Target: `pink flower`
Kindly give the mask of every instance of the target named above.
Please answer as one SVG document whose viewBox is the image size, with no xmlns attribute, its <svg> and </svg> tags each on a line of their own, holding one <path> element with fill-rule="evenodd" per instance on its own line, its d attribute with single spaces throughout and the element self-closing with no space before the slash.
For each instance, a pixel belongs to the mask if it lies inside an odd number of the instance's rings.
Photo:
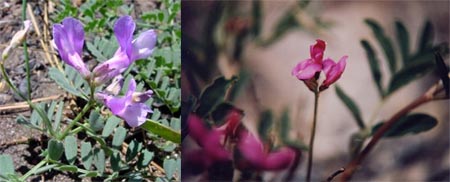
<svg viewBox="0 0 450 182">
<path fill-rule="evenodd" d="M 320 91 L 324 90 L 330 86 L 332 84 L 338 80 L 341 76 L 345 68 L 346 64 L 346 60 L 348 57 L 349 56 L 344 56 L 338 61 L 340 62 L 336 63 L 332 60 L 330 59 L 326 59 L 323 63 L 323 71 L 325 72 L 326 78 L 323 82 L 319 89 Z"/>
<path fill-rule="evenodd" d="M 201 118 L 193 114 L 188 117 L 188 122 L 189 134 L 197 143 L 201 148 L 187 151 L 183 151 L 183 158 L 186 158 L 185 163 L 189 166 L 194 167 L 196 171 L 200 172 L 206 169 L 212 165 L 217 162 L 222 162 L 231 160 L 231 154 L 224 147 L 222 142 L 224 131 L 217 129 L 208 129 L 204 124 Z"/>
<path fill-rule="evenodd" d="M 329 58 L 323 60 L 324 51 L 325 51 L 326 44 L 323 40 L 317 39 L 315 45 L 310 45 L 310 58 L 306 59 L 307 60 L 302 61 L 295 66 L 292 71 L 292 75 L 297 77 L 300 80 L 304 81 L 307 86 L 313 91 L 317 90 L 317 80 L 320 72 L 323 70 L 326 76 L 326 78 L 322 84 L 319 88 L 319 92 L 320 91 L 324 90 L 339 79 L 345 69 L 347 56 L 343 56 L 337 64 L 333 60 Z"/>
<path fill-rule="evenodd" d="M 264 147 L 263 143 L 253 135 L 247 132 L 242 132 L 241 137 L 237 146 L 238 149 L 242 158 L 242 159 L 236 161 L 238 166 L 242 169 L 248 169 L 248 168 L 256 170 L 280 170 L 288 168 L 292 163 L 295 159 L 296 153 L 293 149 L 287 147 L 283 147 L 277 150 L 278 151 L 268 152 Z"/>
</svg>

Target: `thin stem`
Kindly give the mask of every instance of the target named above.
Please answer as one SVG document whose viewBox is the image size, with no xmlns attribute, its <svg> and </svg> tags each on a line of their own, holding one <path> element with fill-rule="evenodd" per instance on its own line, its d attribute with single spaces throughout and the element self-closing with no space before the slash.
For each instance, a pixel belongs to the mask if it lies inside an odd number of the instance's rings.
<svg viewBox="0 0 450 182">
<path fill-rule="evenodd" d="M 25 181 L 28 177 L 32 175 L 40 168 L 47 163 L 46 159 L 44 159 L 41 161 L 35 166 L 25 174 L 24 175 L 20 177 L 20 181 Z"/>
<path fill-rule="evenodd" d="M 309 144 L 308 161 L 306 181 L 309 182 L 311 181 L 311 174 L 313 155 L 314 143 L 316 127 L 317 119 L 318 101 L 319 96 L 319 92 L 314 92 L 315 94 L 314 113 L 313 120 L 313 124 L 311 130 L 311 135 Z"/>
<path fill-rule="evenodd" d="M 29 56 L 27 46 L 26 35 L 25 38 L 23 42 L 23 49 L 25 60 L 26 73 L 27 85 L 27 100 L 31 100 L 31 78 L 30 80 L 31 74 L 29 60 Z M 22 21 L 25 21 L 26 19 L 26 18 L 27 0 L 22 0 Z"/>
<path fill-rule="evenodd" d="M 72 120 L 70 124 L 65 129 L 58 139 L 61 140 L 63 140 L 69 133 L 69 132 L 74 125 L 88 112 L 94 104 L 93 100 L 90 100 L 85 106 L 80 113 L 76 116 L 74 120 Z"/>
<path fill-rule="evenodd" d="M 39 115 L 43 120 L 47 130 L 48 130 L 51 136 L 55 136 L 55 134 L 53 128 L 49 119 L 45 113 L 43 112 L 41 108 L 36 106 L 30 99 L 25 98 L 25 97 L 22 93 L 18 91 L 18 88 L 14 85 L 6 72 L 3 62 L 0 62 L 0 67 L 2 74 L 2 75 L 10 88 L 16 93 L 29 104 L 31 108 L 37 111 Z"/>
<path fill-rule="evenodd" d="M 402 117 L 408 113 L 413 109 L 419 106 L 432 100 L 434 98 L 428 94 L 424 94 L 402 109 L 394 115 L 384 124 L 380 127 L 373 136 L 369 143 L 366 146 L 359 154 L 359 155 L 352 160 L 345 168 L 346 170 L 342 175 L 340 180 L 343 181 L 348 181 L 352 176 L 357 167 L 360 165 L 365 158 L 378 142 L 385 133 L 390 130 L 393 125 Z"/>
</svg>

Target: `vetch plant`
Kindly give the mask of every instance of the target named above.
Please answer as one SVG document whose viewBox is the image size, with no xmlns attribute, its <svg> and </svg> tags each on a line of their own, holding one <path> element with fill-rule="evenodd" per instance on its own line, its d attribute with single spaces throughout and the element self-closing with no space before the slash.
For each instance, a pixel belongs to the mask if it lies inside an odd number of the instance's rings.
<svg viewBox="0 0 450 182">
<path fill-rule="evenodd" d="M 307 59 L 297 64 L 292 71 L 292 75 L 303 81 L 309 89 L 313 92 L 315 96 L 314 109 L 313 124 L 311 130 L 311 135 L 309 144 L 308 159 L 306 178 L 307 182 L 311 181 L 311 174 L 314 144 L 316 128 L 317 117 L 318 111 L 317 112 L 319 94 L 326 89 L 332 84 L 336 82 L 341 76 L 345 68 L 347 56 L 343 56 L 336 64 L 332 59 L 328 58 L 323 60 L 324 53 L 326 46 L 326 42 L 322 40 L 318 39 L 315 45 L 310 45 L 310 58 Z M 320 75 L 322 71 L 324 72 L 326 77 L 320 86 L 318 86 L 318 82 Z"/>
<path fill-rule="evenodd" d="M 153 72 L 148 72 L 148 76 L 144 79 L 137 73 L 129 71 L 135 70 L 137 60 L 142 63 L 154 61 L 150 57 L 153 53 L 160 54 L 157 46 L 158 38 L 155 30 L 146 30 L 140 33 L 137 38 L 133 39 L 136 24 L 131 16 L 120 16 L 114 23 L 114 34 L 119 45 L 114 55 L 102 55 L 111 57 L 91 69 L 85 62 L 85 35 L 83 23 L 78 19 L 70 17 L 64 18 L 60 24 L 53 24 L 53 42 L 62 61 L 67 64 L 62 72 L 56 68 L 50 68 L 49 75 L 60 87 L 82 100 L 79 104 L 84 104 L 83 108 L 71 118 L 67 118 L 63 115 L 64 101 L 54 102 L 48 105 L 32 103 L 30 98 L 20 93 L 11 80 L 5 69 L 3 62 L 8 58 L 8 51 L 4 52 L 1 67 L 3 77 L 11 88 L 30 105 L 33 110 L 30 119 L 21 116 L 17 119 L 19 123 L 40 131 L 48 136 L 48 145 L 42 152 L 40 162 L 20 177 L 15 171 L 9 156 L 1 155 L 0 161 L 6 168 L 0 167 L 0 176 L 1 180 L 24 181 L 31 176 L 51 170 L 63 171 L 78 174 L 79 178 L 90 177 L 94 180 L 136 180 L 149 179 L 157 181 L 175 181 L 179 180 L 181 160 L 177 153 L 177 146 L 181 141 L 179 121 L 174 117 L 162 116 L 159 110 L 160 104 L 153 104 L 159 100 L 168 99 L 167 95 L 161 95 L 161 87 L 155 90 L 144 87 L 145 81 L 151 79 Z M 25 29 L 20 32 L 18 38 L 14 38 L 11 49 L 15 48 L 25 36 L 30 24 L 26 24 Z M 149 172 L 156 169 L 162 171 L 163 176 L 157 176 Z M 172 95 L 170 99 L 174 101 L 178 98 Z M 163 120 L 162 117 L 170 119 L 170 121 Z M 150 147 L 162 150 L 150 150 Z M 136 80 L 132 75 L 138 75 Z M 167 57 L 162 57 L 163 62 Z M 171 88 L 166 85 L 165 89 Z M 67 125 L 63 124 L 67 120 Z"/>
</svg>

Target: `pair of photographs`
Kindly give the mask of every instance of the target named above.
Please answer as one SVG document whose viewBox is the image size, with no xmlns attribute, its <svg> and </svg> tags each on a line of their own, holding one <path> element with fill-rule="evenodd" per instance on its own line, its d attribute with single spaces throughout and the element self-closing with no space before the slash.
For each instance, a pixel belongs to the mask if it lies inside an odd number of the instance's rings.
<svg viewBox="0 0 450 182">
<path fill-rule="evenodd" d="M 0 130 L 0 181 L 234 181 L 450 181 L 449 144 L 449 22 L 450 14 L 448 1 L 293 1 L 182 1 L 178 0 L 112 1 L 83 0 L 79 1 L 4 1 L 0 6 L 1 57 L 0 117 L 4 127 Z"/>
</svg>

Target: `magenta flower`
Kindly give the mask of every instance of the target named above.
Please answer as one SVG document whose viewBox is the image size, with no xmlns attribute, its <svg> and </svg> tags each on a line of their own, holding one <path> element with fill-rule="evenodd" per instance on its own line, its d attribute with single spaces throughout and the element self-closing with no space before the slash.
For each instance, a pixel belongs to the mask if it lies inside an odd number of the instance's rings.
<svg viewBox="0 0 450 182">
<path fill-rule="evenodd" d="M 97 84 L 101 84 L 106 82 L 111 79 L 120 74 L 125 70 L 136 60 L 146 58 L 152 54 L 157 40 L 157 33 L 153 30 L 148 30 L 140 34 L 137 38 L 133 40 L 133 34 L 136 26 L 133 20 L 130 16 L 121 16 L 117 21 L 114 26 L 114 32 L 118 42 L 119 46 L 114 56 L 110 59 L 100 64 L 93 70 L 95 79 L 94 82 Z"/>
<path fill-rule="evenodd" d="M 339 61 L 338 63 L 335 63 L 333 60 L 329 59 L 324 60 L 323 65 L 323 71 L 325 72 L 326 78 L 323 82 L 319 89 L 321 91 L 327 88 L 332 84 L 338 80 L 341 76 L 345 68 L 346 64 L 346 59 L 349 57 L 347 56 L 343 56 Z"/>
<path fill-rule="evenodd" d="M 83 26 L 80 21 L 70 17 L 63 19 L 62 24 L 55 24 L 53 27 L 53 34 L 54 42 L 57 48 L 62 60 L 74 68 L 85 78 L 89 77 L 90 73 L 87 67 L 84 63 L 82 59 L 82 52 L 84 41 L 84 33 Z"/>
<path fill-rule="evenodd" d="M 229 160 L 230 156 L 229 152 L 224 149 L 222 142 L 222 135 L 224 134 L 222 131 L 215 129 L 210 130 L 205 127 L 202 121 L 198 116 L 194 115 L 190 115 L 188 119 L 189 134 L 202 148 L 203 153 L 205 153 L 205 158 L 203 159 L 207 161 L 207 164 L 211 164 L 215 161 L 220 161 Z"/>
<path fill-rule="evenodd" d="M 238 149 L 242 158 L 243 159 L 237 160 L 238 166 L 242 169 L 265 170 L 280 170 L 288 168 L 295 159 L 296 153 L 293 149 L 287 147 L 283 147 L 273 152 L 268 152 L 265 148 L 262 142 L 254 136 L 248 132 L 242 132 L 241 137 L 237 146 Z"/>
<path fill-rule="evenodd" d="M 185 166 L 190 166 L 193 171 L 201 172 L 207 169 L 214 164 L 218 162 L 225 162 L 231 160 L 231 153 L 226 150 L 223 145 L 223 131 L 218 129 L 209 129 L 204 125 L 202 119 L 192 113 L 188 118 L 188 122 L 189 134 L 194 141 L 201 147 L 187 151 L 183 149 L 183 156 L 186 160 L 183 161 Z"/>
<path fill-rule="evenodd" d="M 304 81 L 307 86 L 314 92 L 317 88 L 317 84 L 318 74 L 323 70 L 325 74 L 326 78 L 325 79 L 319 88 L 319 91 L 323 91 L 339 79 L 345 69 L 347 56 L 343 56 L 337 64 L 332 59 L 328 58 L 323 60 L 324 51 L 325 51 L 326 44 L 323 40 L 317 39 L 315 45 L 310 45 L 310 55 L 311 57 L 299 63 L 294 67 L 292 71 L 292 75 L 297 77 L 300 80 Z"/>
<path fill-rule="evenodd" d="M 142 93 L 140 92 L 135 92 L 136 87 L 136 83 L 134 79 L 130 79 L 128 87 L 128 90 L 124 96 L 120 97 L 113 96 L 103 93 L 97 93 L 96 97 L 103 101 L 103 102 L 111 111 L 115 115 L 121 118 L 127 122 L 129 126 L 134 127 L 138 127 L 146 121 L 147 114 L 154 112 L 144 103 L 150 98 L 153 93 L 151 90 Z"/>
</svg>

